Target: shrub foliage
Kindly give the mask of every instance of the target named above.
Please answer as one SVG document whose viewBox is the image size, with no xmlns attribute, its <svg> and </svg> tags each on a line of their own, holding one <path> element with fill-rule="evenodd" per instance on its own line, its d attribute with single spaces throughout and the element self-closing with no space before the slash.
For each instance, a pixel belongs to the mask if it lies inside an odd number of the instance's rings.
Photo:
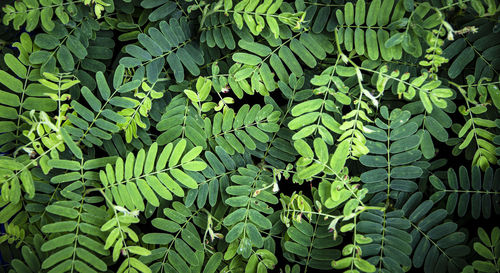
<svg viewBox="0 0 500 273">
<path fill-rule="evenodd" d="M 310 0 L 2 0 L 1 4 L 0 52 L 0 250 L 3 263 L 0 272 L 130 272 L 202 273 L 225 272 L 408 272 L 500 272 L 500 229 L 490 222 L 500 214 L 500 20 L 500 3 L 495 0 Z"/>
</svg>

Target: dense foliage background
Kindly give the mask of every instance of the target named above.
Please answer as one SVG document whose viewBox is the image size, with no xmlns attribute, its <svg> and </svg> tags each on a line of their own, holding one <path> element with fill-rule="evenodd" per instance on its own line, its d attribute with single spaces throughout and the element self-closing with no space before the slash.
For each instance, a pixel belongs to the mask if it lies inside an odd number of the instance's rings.
<svg viewBox="0 0 500 273">
<path fill-rule="evenodd" d="M 1 272 L 205 272 L 423 272 L 500 272 L 500 228 L 496 227 L 500 206 L 500 114 L 500 2 L 493 0 L 392 0 L 322 1 L 223 0 L 217 1 L 133 0 L 2 0 L 0 41 L 0 175 Z"/>
</svg>

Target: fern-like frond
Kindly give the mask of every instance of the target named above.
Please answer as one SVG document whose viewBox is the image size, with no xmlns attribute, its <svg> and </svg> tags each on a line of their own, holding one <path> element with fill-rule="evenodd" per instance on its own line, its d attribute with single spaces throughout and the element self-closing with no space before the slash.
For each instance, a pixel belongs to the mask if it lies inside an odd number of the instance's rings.
<svg viewBox="0 0 500 273">
<path fill-rule="evenodd" d="M 143 257 L 143 261 L 147 264 L 151 264 L 150 267 L 153 272 L 189 272 L 193 268 L 199 267 L 203 264 L 204 258 L 204 243 L 193 222 L 195 217 L 200 213 L 200 209 L 196 210 L 190 209 L 179 202 L 175 202 L 169 207 L 164 209 L 161 217 L 156 218 L 152 220 L 152 225 L 161 232 L 146 233 L 141 240 L 145 243 L 152 245 L 159 245 L 160 247 L 156 248 L 149 257 Z"/>
<path fill-rule="evenodd" d="M 166 108 L 165 112 L 162 116 L 160 121 L 156 124 L 156 129 L 162 133 L 156 138 L 159 145 L 167 144 L 179 138 L 188 140 L 195 146 L 207 147 L 207 135 L 204 129 L 205 125 L 201 117 L 194 107 L 189 105 L 188 99 L 183 95 L 176 95 L 169 103 Z"/>
<path fill-rule="evenodd" d="M 262 1 L 258 0 L 245 0 L 234 4 L 232 0 L 224 0 L 224 14 L 232 13 L 234 21 L 239 29 L 242 29 L 245 25 L 255 37 L 260 34 L 267 26 L 272 34 L 273 33 L 275 38 L 278 38 L 280 34 L 279 22 L 294 28 L 295 29 L 300 29 L 303 21 L 305 13 L 303 12 L 284 12 L 278 13 L 278 11 L 283 2 L 282 0 L 275 1 L 267 0 Z"/>
<path fill-rule="evenodd" d="M 228 153 L 232 156 L 235 152 L 244 153 L 246 149 L 255 151 L 257 143 L 266 143 L 270 141 L 269 133 L 275 133 L 280 127 L 275 123 L 278 121 L 280 114 L 278 111 L 273 111 L 272 105 L 267 105 L 261 108 L 259 104 L 251 107 L 248 105 L 244 105 L 236 112 L 230 108 L 226 109 L 223 113 L 217 112 L 214 117 L 212 122 L 210 119 L 205 119 L 205 127 L 210 136 L 209 140 L 214 146 L 219 145 Z"/>
<path fill-rule="evenodd" d="M 274 183 L 272 174 L 265 170 L 260 169 L 252 165 L 248 165 L 245 167 L 240 167 L 237 174 L 231 176 L 231 185 L 224 189 L 230 197 L 223 201 L 231 208 L 231 212 L 224 218 L 223 224 L 229 230 L 225 238 L 227 243 L 231 243 L 235 241 L 239 242 L 239 246 L 237 253 L 246 258 L 250 257 L 253 247 L 262 248 L 264 241 L 261 232 L 271 229 L 273 223 L 264 215 L 273 213 L 274 211 L 270 205 L 278 203 L 278 199 L 274 195 L 270 189 Z"/>
<path fill-rule="evenodd" d="M 146 75 L 149 82 L 153 83 L 157 81 L 166 63 L 173 73 L 176 81 L 180 82 L 184 81 L 184 67 L 194 76 L 198 76 L 200 72 L 199 66 L 203 64 L 204 61 L 202 53 L 192 41 L 188 22 L 183 18 L 177 20 L 172 18 L 167 22 L 162 20 L 159 24 L 159 28 L 150 27 L 147 34 L 142 33 L 138 35 L 138 39 L 141 46 L 133 45 L 129 45 L 124 49 L 132 57 L 125 57 L 120 60 L 120 63 L 129 68 L 141 68 Z"/>
<path fill-rule="evenodd" d="M 397 210 L 389 212 L 373 210 L 374 211 L 365 212 L 360 215 L 360 220 L 357 224 L 357 231 L 367 237 L 373 240 L 369 243 L 361 246 L 362 256 L 364 257 L 377 268 L 377 272 L 404 272 L 403 268 L 411 266 L 410 254 L 412 253 L 412 248 L 410 244 L 412 237 L 407 231 L 410 227 L 410 221 L 407 219 L 402 219 L 403 211 Z"/>
<path fill-rule="evenodd" d="M 448 75 L 452 80 L 465 73 L 469 73 L 463 70 L 470 64 L 474 62 L 476 68 L 473 76 L 479 79 L 484 77 L 491 78 L 498 76 L 500 69 L 498 55 L 500 48 L 500 41 L 495 33 L 491 32 L 495 24 L 488 22 L 486 23 L 480 23 L 478 27 L 474 26 L 475 30 L 460 36 L 452 42 L 448 43 L 443 51 L 443 57 L 451 60 L 451 65 L 448 71 Z"/>
<path fill-rule="evenodd" d="M 472 264 L 465 267 L 462 272 L 465 273 L 473 273 L 477 271 L 480 272 L 494 272 L 500 270 L 500 266 L 497 261 L 498 252 L 500 247 L 499 235 L 500 231 L 499 227 L 494 227 L 491 232 L 491 236 L 488 235 L 484 229 L 480 227 L 478 230 L 479 241 L 474 243 L 473 246 L 474 250 L 485 260 L 476 260 L 472 262 Z"/>
<path fill-rule="evenodd" d="M 167 145 L 159 152 L 158 143 L 153 143 L 150 147 L 147 153 L 143 148 L 137 154 L 129 153 L 125 160 L 118 158 L 114 167 L 110 164 L 106 165 L 106 169 L 99 172 L 100 179 L 103 186 L 103 190 L 110 201 L 130 210 L 136 209 L 142 212 L 146 208 L 143 199 L 153 206 L 158 208 L 160 200 L 172 200 L 174 195 L 182 197 L 186 194 L 183 188 L 194 189 L 198 188 L 198 183 L 188 172 L 199 172 L 205 169 L 207 165 L 204 161 L 195 160 L 202 151 L 202 147 L 197 146 L 191 149 L 186 149 L 186 140 L 182 139 L 174 146 L 171 142 Z"/>
<path fill-rule="evenodd" d="M 301 77 L 304 73 L 300 61 L 310 67 L 315 67 L 317 63 L 316 59 L 322 60 L 326 58 L 326 54 L 333 52 L 333 46 L 327 42 L 326 36 L 302 31 L 297 34 L 290 33 L 281 39 L 272 42 L 269 46 L 250 40 L 242 39 L 238 42 L 238 46 L 246 51 L 234 53 L 232 58 L 236 63 L 229 70 L 230 75 L 227 80 L 232 89 L 238 97 L 242 97 L 244 92 L 251 95 L 256 91 L 262 95 L 266 95 L 275 90 L 277 86 L 272 73 L 276 75 L 280 81 L 288 83 L 289 78 L 287 69 L 297 77 Z"/>
<path fill-rule="evenodd" d="M 58 221 L 44 225 L 41 230 L 48 235 L 48 240 L 41 246 L 41 250 L 51 254 L 43 262 L 41 266 L 44 269 L 61 270 L 65 271 L 71 269 L 80 272 L 88 272 L 107 271 L 107 264 L 102 260 L 102 256 L 106 256 L 110 254 L 104 247 L 104 243 L 105 235 L 99 229 L 101 225 L 105 223 L 106 213 L 103 209 L 89 204 L 84 204 L 80 201 L 59 201 L 46 207 L 47 212 L 57 216 Z"/>
<path fill-rule="evenodd" d="M 221 13 L 214 13 L 206 17 L 205 23 L 201 31 L 200 41 L 207 44 L 211 48 L 216 46 L 222 49 L 225 48 L 232 50 L 236 47 L 236 40 L 234 36 L 233 32 L 236 33 L 235 25 L 230 21 L 229 17 Z"/>
<path fill-rule="evenodd" d="M 457 172 L 450 168 L 447 173 L 447 186 L 436 176 L 429 177 L 429 180 L 437 191 L 431 198 L 434 202 L 438 202 L 447 196 L 446 208 L 449 214 L 457 212 L 458 216 L 463 217 L 470 211 L 473 218 L 478 219 L 481 215 L 487 219 L 491 217 L 492 213 L 492 207 L 495 214 L 500 214 L 500 208 L 498 204 L 500 200 L 500 171 L 487 168 L 483 177 L 478 166 L 472 167 L 470 178 L 466 167 L 460 166 L 457 179 Z"/>
<path fill-rule="evenodd" d="M 41 265 L 43 261 L 48 256 L 39 249 L 44 242 L 44 240 L 40 234 L 36 234 L 33 240 L 34 248 L 27 246 L 22 246 L 21 253 L 22 257 L 19 257 L 19 259 L 13 259 L 11 262 L 12 270 L 17 273 L 36 273 L 42 271 Z"/>
<path fill-rule="evenodd" d="M 9 53 L 5 54 L 3 57 L 5 63 L 11 72 L 5 70 L 0 70 L 0 103 L 1 107 L 0 114 L 0 132 L 4 133 L 0 138 L 0 151 L 4 152 L 12 149 L 18 144 L 23 143 L 22 134 L 23 130 L 28 129 L 21 116 L 27 111 L 34 110 L 38 111 L 51 112 L 57 109 L 57 103 L 48 96 L 58 92 L 49 88 L 37 82 L 40 77 L 40 71 L 39 66 L 32 63 L 28 60 L 28 56 L 39 50 L 26 32 L 21 35 L 19 42 L 14 43 L 14 46 L 20 50 L 19 59 Z"/>
<path fill-rule="evenodd" d="M 446 210 L 442 209 L 432 210 L 434 203 L 430 200 L 421 201 L 423 195 L 420 191 L 410 196 L 401 208 L 404 213 L 404 219 L 409 220 L 411 226 L 409 230 L 412 237 L 411 244 L 413 250 L 412 259 L 414 268 L 422 268 L 426 273 L 437 272 L 457 272 L 465 266 L 464 258 L 469 254 L 470 250 L 468 246 L 464 245 L 466 238 L 466 234 L 458 230 L 458 225 L 452 221 L 444 221 L 448 214 Z"/>
<path fill-rule="evenodd" d="M 416 133 L 418 128 L 416 123 L 409 121 L 411 115 L 409 111 L 395 110 L 389 114 L 388 109 L 382 106 L 381 111 L 382 117 L 388 121 L 385 122 L 378 118 L 374 121 L 377 126 L 366 125 L 364 128 L 366 137 L 370 139 L 366 144 L 370 152 L 366 155 L 360 156 L 360 163 L 372 169 L 363 173 L 360 177 L 366 188 L 373 196 L 371 202 L 375 203 L 382 202 L 386 202 L 390 199 L 398 199 L 398 192 L 406 192 L 410 193 L 416 191 L 418 187 L 416 183 L 411 180 L 421 176 L 423 172 L 421 168 L 413 163 L 417 161 L 421 158 L 422 154 L 421 150 L 416 149 L 420 143 L 420 138 Z"/>
<path fill-rule="evenodd" d="M 320 216 L 313 216 L 310 222 L 305 219 L 298 221 L 293 219 L 292 224 L 287 230 L 285 239 L 282 240 L 283 244 L 285 258 L 292 262 L 303 265 L 307 268 L 310 268 L 322 270 L 327 270 L 331 269 L 331 261 L 338 259 L 341 255 L 340 251 L 334 248 L 343 242 L 342 237 L 332 238 L 332 234 L 329 230 L 329 221 L 325 220 Z"/>
<path fill-rule="evenodd" d="M 215 206 L 218 201 L 227 199 L 228 196 L 225 190 L 229 185 L 229 177 L 237 172 L 237 168 L 246 166 L 252 162 L 248 154 L 244 154 L 245 157 L 237 153 L 231 156 L 222 147 L 218 146 L 214 150 L 214 152 L 208 151 L 205 152 L 204 156 L 207 163 L 207 168 L 202 172 L 203 176 L 198 175 L 196 178 L 200 181 L 198 189 L 190 189 L 186 196 L 185 205 L 189 207 L 196 201 L 196 205 L 200 208 L 205 207 L 208 198 L 208 202 L 211 206 Z"/>
</svg>

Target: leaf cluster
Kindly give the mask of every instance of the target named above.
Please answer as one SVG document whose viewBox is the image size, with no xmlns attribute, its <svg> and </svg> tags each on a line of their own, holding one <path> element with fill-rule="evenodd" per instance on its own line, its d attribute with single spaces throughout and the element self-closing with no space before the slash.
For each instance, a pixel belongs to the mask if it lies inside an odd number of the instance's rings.
<svg viewBox="0 0 500 273">
<path fill-rule="evenodd" d="M 326 272 L 500 272 L 500 231 L 495 220 L 500 212 L 500 20 L 500 3 L 496 0 L 346 0 L 204 0 L 2 0 L 0 6 L 0 273 L 31 272 L 207 273 Z"/>
</svg>

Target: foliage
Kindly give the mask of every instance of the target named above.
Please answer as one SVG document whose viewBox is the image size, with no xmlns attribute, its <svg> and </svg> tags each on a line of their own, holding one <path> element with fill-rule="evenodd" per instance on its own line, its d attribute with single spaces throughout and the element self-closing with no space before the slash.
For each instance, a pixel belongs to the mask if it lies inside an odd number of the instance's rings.
<svg viewBox="0 0 500 273">
<path fill-rule="evenodd" d="M 5 0 L 0 2 L 0 249 L 1 272 L 183 272 L 299 273 L 304 272 L 500 272 L 500 230 L 493 221 L 500 213 L 500 19 L 500 3 L 495 0 L 422 1 L 408 0 L 276 0 L 209 0 L 205 1 L 141 0 Z"/>
<path fill-rule="evenodd" d="M 486 259 L 486 261 L 478 260 L 474 261 L 472 264 L 465 267 L 462 272 L 494 272 L 500 270 L 498 262 L 499 235 L 499 228 L 495 227 L 491 232 L 491 237 L 487 234 L 485 230 L 481 228 L 478 228 L 478 235 L 480 240 L 474 243 L 473 247 L 476 253 Z"/>
</svg>

